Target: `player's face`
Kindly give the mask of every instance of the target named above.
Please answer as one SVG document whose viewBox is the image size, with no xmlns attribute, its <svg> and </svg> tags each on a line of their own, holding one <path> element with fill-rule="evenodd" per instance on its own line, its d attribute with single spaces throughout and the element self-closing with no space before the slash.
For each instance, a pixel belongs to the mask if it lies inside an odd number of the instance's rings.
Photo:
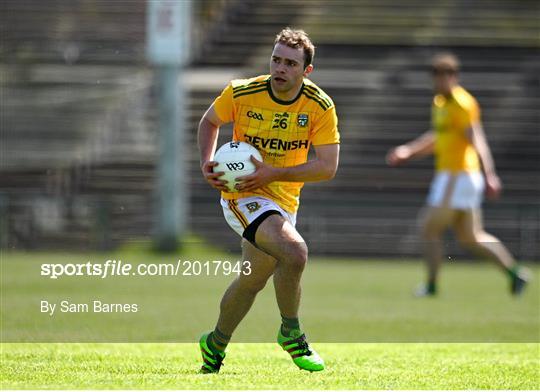
<svg viewBox="0 0 540 392">
<path fill-rule="evenodd" d="M 283 99 L 292 99 L 298 92 L 298 90 L 302 84 L 304 76 L 306 76 L 313 70 L 311 64 L 304 68 L 304 52 L 302 48 L 292 48 L 281 43 L 277 43 L 274 48 L 271 58 L 270 66 L 271 82 L 272 90 L 276 93 Z"/>
<path fill-rule="evenodd" d="M 457 83 L 457 73 L 449 70 L 433 70 L 433 76 L 434 88 L 437 94 L 450 95 L 452 89 Z"/>
</svg>

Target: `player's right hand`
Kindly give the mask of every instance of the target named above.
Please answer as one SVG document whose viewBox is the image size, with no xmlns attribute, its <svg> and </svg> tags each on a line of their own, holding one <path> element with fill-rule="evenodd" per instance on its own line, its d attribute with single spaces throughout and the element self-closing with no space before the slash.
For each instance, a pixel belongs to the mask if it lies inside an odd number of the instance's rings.
<svg viewBox="0 0 540 392">
<path fill-rule="evenodd" d="M 502 184 L 499 178 L 496 174 L 488 174 L 490 175 L 486 175 L 486 187 L 485 189 L 486 195 L 489 199 L 494 200 L 498 199 L 502 191 Z"/>
<path fill-rule="evenodd" d="M 225 173 L 223 172 L 218 172 L 214 173 L 213 168 L 219 164 L 214 161 L 206 161 L 201 165 L 201 169 L 204 177 L 209 184 L 209 185 L 218 190 L 227 192 L 228 188 L 226 187 L 227 181 L 218 179 Z"/>
<path fill-rule="evenodd" d="M 387 153 L 386 157 L 386 161 L 389 166 L 397 166 L 402 164 L 409 160 L 411 156 L 410 148 L 406 145 L 402 145 L 392 149 Z"/>
</svg>

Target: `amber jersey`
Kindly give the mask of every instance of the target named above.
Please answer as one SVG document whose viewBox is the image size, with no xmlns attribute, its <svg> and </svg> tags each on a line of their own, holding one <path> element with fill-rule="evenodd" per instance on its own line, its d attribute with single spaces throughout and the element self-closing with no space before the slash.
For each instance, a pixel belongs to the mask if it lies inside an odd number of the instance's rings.
<svg viewBox="0 0 540 392">
<path fill-rule="evenodd" d="M 248 142 L 259 150 L 265 163 L 277 167 L 289 167 L 306 163 L 310 146 L 339 143 L 338 121 L 333 101 L 318 87 L 308 79 L 304 79 L 303 85 L 297 96 L 292 101 L 282 101 L 274 96 L 270 88 L 270 75 L 264 75 L 253 78 L 231 81 L 214 102 L 214 109 L 219 118 L 225 123 L 234 122 L 233 131 L 233 140 Z M 293 213 L 298 209 L 300 192 L 303 182 L 281 182 L 277 181 L 251 192 L 234 193 L 222 192 L 222 197 L 227 200 L 236 199 L 257 195 L 272 199 L 286 211 Z"/>
<path fill-rule="evenodd" d="M 460 86 L 455 86 L 452 91 L 449 97 L 439 94 L 434 97 L 432 107 L 432 128 L 435 133 L 435 167 L 437 172 L 446 171 L 453 173 L 464 171 L 467 172 L 476 172 L 480 170 L 480 162 L 475 148 L 470 138 L 469 131 L 473 123 L 480 121 L 480 110 L 477 102 L 473 96 Z"/>
</svg>

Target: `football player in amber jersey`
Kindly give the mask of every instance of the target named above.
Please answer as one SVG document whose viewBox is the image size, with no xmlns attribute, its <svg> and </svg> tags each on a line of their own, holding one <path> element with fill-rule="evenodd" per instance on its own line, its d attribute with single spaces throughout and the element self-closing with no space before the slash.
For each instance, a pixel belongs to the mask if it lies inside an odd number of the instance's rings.
<svg viewBox="0 0 540 392">
<path fill-rule="evenodd" d="M 448 227 L 452 228 L 461 244 L 477 254 L 496 261 L 509 276 L 511 292 L 516 295 L 521 293 L 527 281 L 528 272 L 518 265 L 508 250 L 498 239 L 484 231 L 481 212 L 482 197 L 485 189 L 487 197 L 494 198 L 498 197 L 501 191 L 501 183 L 496 173 L 494 162 L 484 132 L 480 118 L 480 109 L 474 97 L 458 84 L 459 61 L 452 53 L 441 53 L 433 58 L 432 68 L 435 91 L 432 107 L 432 129 L 413 141 L 390 150 L 387 156 L 387 162 L 392 166 L 401 164 L 411 159 L 433 153 L 435 157 L 435 165 L 436 171 L 427 200 L 427 205 L 422 221 L 422 235 L 425 246 L 425 253 L 428 269 L 427 284 L 421 286 L 417 292 L 418 296 L 436 295 L 438 273 L 443 257 L 442 235 Z"/>
<path fill-rule="evenodd" d="M 256 296 L 272 275 L 282 322 L 277 339 L 282 348 L 288 352 L 298 367 L 310 371 L 324 370 L 324 362 L 308 343 L 299 325 L 298 312 L 301 291 L 300 279 L 307 260 L 307 246 L 295 228 L 300 191 L 304 182 L 324 181 L 333 178 L 338 167 L 339 140 L 336 111 L 332 100 L 306 77 L 313 71 L 314 47 L 305 32 L 286 28 L 277 35 L 270 61 L 270 74 L 242 80 L 232 80 L 207 110 L 199 124 L 198 135 L 202 173 L 209 184 L 221 192 L 221 203 L 226 221 L 242 238 L 243 259 L 251 261 L 251 275 L 241 275 L 228 287 L 221 301 L 219 317 L 215 329 L 201 337 L 200 342 L 203 359 L 202 373 L 218 373 L 225 355 L 225 349 L 235 329 L 249 310 Z M 252 157 L 256 170 L 253 174 L 242 177 L 240 183 L 236 185 L 238 192 L 229 192 L 220 177 L 223 173 L 213 173 L 216 164 L 213 160 L 220 125 L 234 122 L 233 141 L 247 141 L 259 150 L 263 159 L 259 161 Z M 312 146 L 316 157 L 308 161 L 308 151 Z"/>
</svg>

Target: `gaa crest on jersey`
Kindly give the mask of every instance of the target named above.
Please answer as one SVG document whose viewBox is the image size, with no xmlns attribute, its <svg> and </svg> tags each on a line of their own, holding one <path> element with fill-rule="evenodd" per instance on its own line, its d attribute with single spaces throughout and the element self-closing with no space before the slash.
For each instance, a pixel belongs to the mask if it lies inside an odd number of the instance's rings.
<svg viewBox="0 0 540 392">
<path fill-rule="evenodd" d="M 303 113 L 299 113 L 297 119 L 297 125 L 300 127 L 306 127 L 308 123 L 308 114 Z"/>
<path fill-rule="evenodd" d="M 261 206 L 260 206 L 258 202 L 251 202 L 246 204 L 246 207 L 249 213 L 251 213 L 255 212 L 260 209 Z"/>
</svg>

